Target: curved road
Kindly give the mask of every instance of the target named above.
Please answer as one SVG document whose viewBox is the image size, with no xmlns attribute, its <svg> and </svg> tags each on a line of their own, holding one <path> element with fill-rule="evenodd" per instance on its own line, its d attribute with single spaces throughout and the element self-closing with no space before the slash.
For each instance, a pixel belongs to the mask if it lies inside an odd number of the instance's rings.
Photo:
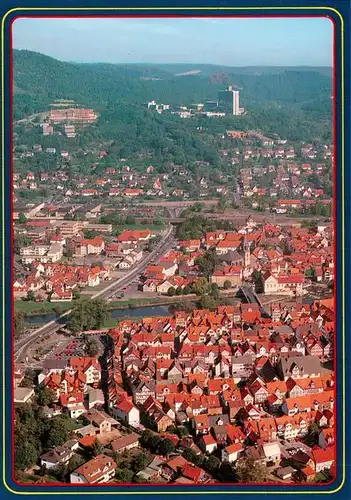
<svg viewBox="0 0 351 500">
<path fill-rule="evenodd" d="M 159 260 L 160 256 L 172 248 L 174 241 L 174 233 L 175 229 L 172 225 L 166 232 L 160 242 L 151 253 L 144 258 L 131 270 L 127 274 L 117 281 L 115 281 L 102 290 L 93 295 L 92 298 L 96 298 L 107 299 L 121 290 L 138 276 L 143 273 L 147 266 L 152 262 Z M 15 349 L 14 356 L 15 363 L 25 360 L 26 354 L 29 347 L 37 342 L 37 341 L 41 336 L 54 333 L 66 325 L 66 317 L 70 314 L 71 310 L 68 310 L 57 318 L 37 329 L 32 333 L 14 344 Z"/>
</svg>

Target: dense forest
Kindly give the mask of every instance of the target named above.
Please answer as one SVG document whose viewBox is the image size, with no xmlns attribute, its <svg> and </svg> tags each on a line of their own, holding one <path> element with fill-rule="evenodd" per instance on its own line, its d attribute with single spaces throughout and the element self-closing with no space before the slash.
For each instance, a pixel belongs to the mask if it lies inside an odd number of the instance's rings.
<svg viewBox="0 0 351 500">
<path fill-rule="evenodd" d="M 258 129 L 269 135 L 275 134 L 292 141 L 331 141 L 331 93 L 332 81 L 327 72 L 316 69 L 269 71 L 259 73 L 246 70 L 241 75 L 236 68 L 227 68 L 227 73 L 223 73 L 223 67 L 206 66 L 206 70 L 198 75 L 176 76 L 177 67 L 166 65 L 159 67 L 155 65 L 82 64 L 62 62 L 38 53 L 22 50 L 14 50 L 14 120 L 49 109 L 54 100 L 63 99 L 73 100 L 77 105 L 92 106 L 100 113 L 99 125 L 90 127 L 77 138 L 77 147 L 83 147 L 91 141 L 113 141 L 117 154 L 128 157 L 135 149 L 137 144 L 141 151 L 154 150 L 154 158 L 167 156 L 177 163 L 184 163 L 184 157 L 200 159 L 216 164 L 218 160 L 215 146 L 208 137 L 224 133 L 227 128 L 234 128 L 243 130 Z M 171 114 L 161 116 L 147 110 L 145 103 L 153 99 L 174 106 L 186 105 L 216 99 L 218 91 L 229 82 L 239 88 L 241 104 L 248 110 L 247 115 L 236 117 L 229 116 L 221 119 L 202 117 L 184 121 Z M 194 133 L 199 129 L 203 130 L 202 134 Z"/>
<path fill-rule="evenodd" d="M 148 64 L 152 67 L 156 67 L 160 69 L 176 75 L 191 71 L 199 71 L 202 76 L 211 76 L 214 74 L 225 74 L 223 73 L 248 75 L 276 74 L 291 70 L 291 66 L 249 66 L 231 67 L 212 64 L 203 64 L 175 63 L 165 64 Z M 332 68 L 327 66 L 312 67 L 310 66 L 294 66 L 294 70 L 299 72 L 310 71 L 317 72 L 328 77 L 332 78 Z"/>
<path fill-rule="evenodd" d="M 228 81 L 243 91 L 241 97 L 244 105 L 266 101 L 281 102 L 287 104 L 309 104 L 310 108 L 315 101 L 318 110 L 320 100 L 330 101 L 332 81 L 330 76 L 312 68 L 303 70 L 293 68 L 271 73 L 268 68 L 265 72 L 256 72 L 253 67 L 251 74 L 246 72 L 238 73 L 239 68 L 227 68 L 227 72 L 223 73 L 223 67 L 213 66 L 212 74 L 208 71 L 200 75 L 175 76 L 173 65 L 155 66 L 104 64 L 81 64 L 62 62 L 48 56 L 25 50 L 14 50 L 14 65 L 15 95 L 24 99 L 30 95 L 43 103 L 49 104 L 50 100 L 62 98 L 103 105 L 111 101 L 142 103 L 152 99 L 174 105 L 189 104 L 206 100 L 216 99 L 218 90 Z M 211 77 L 219 73 L 227 76 L 218 83 L 214 83 Z"/>
</svg>

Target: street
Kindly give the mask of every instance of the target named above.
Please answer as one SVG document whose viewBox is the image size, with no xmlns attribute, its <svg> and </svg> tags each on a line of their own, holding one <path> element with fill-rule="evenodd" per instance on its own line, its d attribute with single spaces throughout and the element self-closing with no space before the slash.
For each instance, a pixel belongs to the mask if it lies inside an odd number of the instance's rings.
<svg viewBox="0 0 351 500">
<path fill-rule="evenodd" d="M 127 285 L 140 275 L 147 267 L 151 262 L 155 262 L 159 259 L 161 255 L 165 253 L 172 248 L 174 240 L 174 227 L 170 226 L 159 243 L 151 253 L 144 258 L 131 270 L 122 278 L 109 284 L 108 286 L 91 297 L 93 299 L 98 298 L 106 300 L 122 290 Z M 39 339 L 43 335 L 52 334 L 65 326 L 66 324 L 65 318 L 71 313 L 70 309 L 57 318 L 37 329 L 32 333 L 15 343 L 15 347 L 14 358 L 15 362 L 25 361 L 27 349 Z"/>
</svg>

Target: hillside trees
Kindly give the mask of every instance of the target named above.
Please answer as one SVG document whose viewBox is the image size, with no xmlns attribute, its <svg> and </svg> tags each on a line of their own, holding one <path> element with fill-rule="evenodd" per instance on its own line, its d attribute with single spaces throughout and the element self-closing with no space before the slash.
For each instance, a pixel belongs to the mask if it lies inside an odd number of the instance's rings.
<svg viewBox="0 0 351 500">
<path fill-rule="evenodd" d="M 16 469 L 23 470 L 36 463 L 40 455 L 44 450 L 54 446 L 61 445 L 66 441 L 70 433 L 70 425 L 71 421 L 68 417 L 60 416 L 50 419 L 46 418 L 42 412 L 42 408 L 36 404 L 25 404 L 15 408 L 15 465 Z"/>
<path fill-rule="evenodd" d="M 167 113 L 161 116 L 146 109 L 144 104 L 152 99 L 175 106 L 216 99 L 218 90 L 223 88 L 224 82 L 216 81 L 201 73 L 197 76 L 175 77 L 172 64 L 165 69 L 162 65 L 149 67 L 145 66 L 109 64 L 82 64 L 62 62 L 41 54 L 24 50 L 14 50 L 14 74 L 15 80 L 14 113 L 16 119 L 46 110 L 55 99 L 73 99 L 76 104 L 95 108 L 101 115 L 101 127 L 89 127 L 87 134 L 90 138 L 114 140 L 117 154 L 127 157 L 137 148 L 144 150 L 152 148 L 159 158 L 171 159 L 181 165 L 197 156 L 215 166 L 220 162 L 215 148 L 209 145 L 194 133 L 198 127 L 211 127 L 215 133 L 222 133 L 227 129 L 251 130 L 256 129 L 264 130 L 266 134 L 277 134 L 295 141 L 312 141 L 319 138 L 331 142 L 331 103 L 332 83 L 331 74 L 324 71 L 293 69 L 275 69 L 258 73 L 253 67 L 251 73 L 235 68 L 227 68 L 228 81 L 244 89 L 241 96 L 243 106 L 249 110 L 248 115 L 237 117 L 228 116 L 219 120 L 214 118 L 201 117 L 187 122 Z M 86 142 L 82 135 L 73 140 L 82 148 Z M 142 80 L 145 75 L 159 78 L 156 80 Z M 66 141 L 64 137 L 56 140 Z"/>
</svg>

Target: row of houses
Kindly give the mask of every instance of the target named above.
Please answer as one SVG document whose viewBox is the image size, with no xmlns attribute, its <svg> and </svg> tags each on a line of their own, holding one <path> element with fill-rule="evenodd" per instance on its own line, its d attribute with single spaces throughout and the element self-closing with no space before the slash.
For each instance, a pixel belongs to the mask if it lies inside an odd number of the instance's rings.
<svg viewBox="0 0 351 500">
<path fill-rule="evenodd" d="M 273 148 L 247 148 L 221 149 L 220 154 L 232 165 L 237 165 L 242 161 L 274 158 L 280 162 L 278 166 L 273 165 L 240 169 L 239 183 L 242 197 L 272 196 L 274 197 L 291 193 L 298 198 L 306 197 L 320 199 L 329 198 L 315 181 L 309 177 L 312 173 L 324 174 L 329 172 L 330 164 L 333 157 L 332 148 L 327 144 L 318 150 L 302 145 L 301 150 L 302 160 L 295 159 L 296 154 L 293 147 L 284 145 Z M 180 165 L 174 165 L 172 173 L 163 173 L 157 176 L 155 165 L 148 165 L 142 173 L 130 166 L 125 158 L 121 158 L 116 166 L 106 166 L 104 176 L 81 176 L 74 179 L 68 179 L 67 175 L 59 177 L 53 174 L 29 172 L 23 180 L 17 171 L 14 175 L 15 189 L 39 189 L 49 183 L 54 183 L 55 187 L 67 197 L 77 197 L 90 198 L 106 196 L 110 198 L 118 197 L 126 199 L 131 199 L 142 196 L 153 196 L 189 198 L 190 194 L 185 185 L 194 184 L 193 173 Z M 225 195 L 229 193 L 228 186 L 232 177 L 222 175 L 218 186 L 209 178 L 203 179 L 195 186 L 199 188 L 199 196 L 207 196 L 210 188 L 212 193 Z M 22 157 L 31 158 L 40 151 L 50 155 L 59 153 L 62 159 L 68 161 L 74 157 L 75 152 L 65 151 L 58 152 L 54 147 L 43 148 L 41 144 L 35 144 L 32 149 L 22 153 Z M 108 150 L 94 151 L 98 160 L 92 164 L 94 172 L 100 161 L 109 156 Z M 260 178 L 267 173 L 273 174 L 271 185 L 266 188 L 261 188 Z M 73 138 L 76 132 L 73 125 L 66 125 L 65 135 Z M 44 124 L 42 132 L 49 136 L 54 133 L 52 125 Z M 87 115 L 95 116 L 93 111 L 86 110 Z M 312 163 L 302 163 L 309 160 Z"/>
<path fill-rule="evenodd" d="M 333 359 L 333 300 L 320 300 L 311 305 L 294 302 L 283 304 L 271 304 L 271 319 L 261 317 L 259 310 L 250 304 L 222 307 L 214 313 L 209 311 L 179 312 L 168 318 L 145 318 L 142 322 L 125 321 L 110 332 L 115 348 L 111 371 L 111 397 L 117 397 L 120 376 L 114 378 L 115 373 L 126 374 L 135 407 L 140 408 L 144 424 L 161 433 L 174 426 L 191 425 L 193 441 L 205 453 L 220 455 L 222 459 L 234 462 L 241 456 L 252 456 L 257 460 L 279 463 L 282 458 L 286 440 L 304 439 L 308 434 L 311 423 L 315 423 L 320 430 L 319 444 L 315 454 L 323 457 L 314 461 L 312 453 L 305 462 L 304 469 L 312 468 L 313 474 L 333 465 L 334 393 L 333 373 L 323 371 L 321 362 Z M 329 351 L 322 350 L 328 343 Z M 294 453 L 299 453 L 295 443 Z"/>
</svg>

